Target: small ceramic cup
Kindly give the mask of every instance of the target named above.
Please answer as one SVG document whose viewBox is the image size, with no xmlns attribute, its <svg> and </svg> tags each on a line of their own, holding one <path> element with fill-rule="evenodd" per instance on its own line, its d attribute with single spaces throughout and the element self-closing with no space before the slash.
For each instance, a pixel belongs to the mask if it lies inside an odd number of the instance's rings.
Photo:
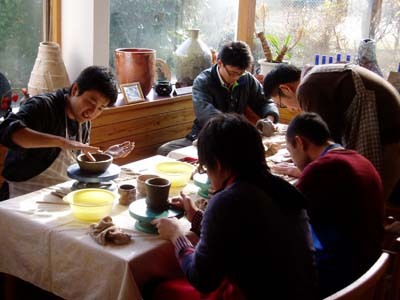
<svg viewBox="0 0 400 300">
<path fill-rule="evenodd" d="M 146 190 L 145 181 L 148 179 L 152 178 L 159 177 L 158 175 L 154 174 L 142 174 L 137 177 L 137 190 L 139 193 L 141 195 L 145 197 L 146 195 Z"/>
<path fill-rule="evenodd" d="M 168 199 L 169 197 L 169 191 L 171 186 L 171 182 L 167 179 L 160 177 L 146 179 L 145 183 L 147 196 L 146 197 L 146 202 L 147 206 L 152 212 L 156 213 L 160 213 L 168 209 L 169 205 Z"/>
<path fill-rule="evenodd" d="M 130 184 L 123 184 L 118 186 L 119 199 L 119 203 L 122 205 L 128 205 L 134 201 L 135 199 L 136 201 L 136 189 L 134 185 Z"/>
</svg>

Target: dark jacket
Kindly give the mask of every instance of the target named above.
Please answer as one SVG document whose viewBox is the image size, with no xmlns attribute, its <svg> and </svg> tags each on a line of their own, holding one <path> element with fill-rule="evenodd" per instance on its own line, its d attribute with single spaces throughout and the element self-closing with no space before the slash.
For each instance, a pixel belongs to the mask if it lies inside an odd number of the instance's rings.
<svg viewBox="0 0 400 300">
<path fill-rule="evenodd" d="M 11 138 L 12 134 L 18 129 L 26 127 L 44 133 L 66 137 L 66 114 L 65 110 L 66 104 L 65 97 L 67 90 L 59 90 L 54 93 L 48 93 L 32 97 L 20 107 L 18 112 L 10 114 L 0 125 L 0 143 L 9 149 L 4 164 L 4 168 L 2 174 L 5 179 L 18 182 L 24 181 L 36 176 L 44 171 L 54 162 L 61 150 L 60 148 L 36 148 L 26 149 L 19 146 L 14 143 Z M 78 133 L 79 124 L 75 121 L 67 118 L 69 136 L 75 136 L 78 141 Z M 89 139 L 90 123 L 84 123 L 82 126 L 82 142 L 87 143 Z"/>
<path fill-rule="evenodd" d="M 214 66 L 201 72 L 195 79 L 192 90 L 192 95 L 194 110 L 196 116 L 191 133 L 186 137 L 192 140 L 196 139 L 199 132 L 206 122 L 212 117 L 220 113 L 227 113 L 234 112 L 240 114 L 244 114 L 246 106 L 249 106 L 260 118 L 264 118 L 268 115 L 273 115 L 276 123 L 279 119 L 279 111 L 272 99 L 266 99 L 264 95 L 262 86 L 254 76 L 247 72 L 238 79 L 237 83 L 230 92 L 228 88 L 221 85 L 217 72 L 217 65 Z"/>
<path fill-rule="evenodd" d="M 316 298 L 317 282 L 312 245 L 308 222 L 308 216 L 303 208 L 305 200 L 301 193 L 294 187 L 280 178 L 272 175 L 264 176 L 258 173 L 257 178 L 251 179 L 238 178 L 229 186 L 223 190 L 216 193 L 209 202 L 202 221 L 200 239 L 194 251 L 179 251 L 179 258 L 182 268 L 190 283 L 200 291 L 206 293 L 213 291 L 220 285 L 223 278 L 238 286 L 248 299 L 298 299 L 311 300 Z M 260 271 L 263 276 L 256 276 Z"/>
</svg>

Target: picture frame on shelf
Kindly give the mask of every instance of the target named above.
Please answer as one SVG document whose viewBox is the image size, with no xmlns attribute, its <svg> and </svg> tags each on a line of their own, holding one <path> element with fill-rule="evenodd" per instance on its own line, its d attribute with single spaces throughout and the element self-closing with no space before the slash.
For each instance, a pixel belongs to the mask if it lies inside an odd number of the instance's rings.
<svg viewBox="0 0 400 300">
<path fill-rule="evenodd" d="M 139 82 L 132 82 L 134 83 L 121 84 L 120 87 L 121 90 L 124 98 L 124 103 L 129 104 L 146 101 L 144 96 Z"/>
</svg>

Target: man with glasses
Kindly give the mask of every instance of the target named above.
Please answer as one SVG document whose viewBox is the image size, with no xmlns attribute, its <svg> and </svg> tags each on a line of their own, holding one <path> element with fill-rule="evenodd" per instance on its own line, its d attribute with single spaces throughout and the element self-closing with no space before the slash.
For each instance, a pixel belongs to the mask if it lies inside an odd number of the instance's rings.
<svg viewBox="0 0 400 300">
<path fill-rule="evenodd" d="M 265 95 L 272 98 L 276 103 L 280 102 L 290 110 L 312 112 L 318 113 L 327 124 L 335 142 L 343 144 L 346 148 L 355 150 L 369 159 L 380 173 L 384 187 L 385 199 L 396 202 L 400 202 L 400 95 L 390 83 L 366 68 L 351 64 L 337 64 L 306 66 L 301 70 L 293 65 L 281 64 L 268 73 L 264 80 L 264 89 Z"/>
<path fill-rule="evenodd" d="M 237 113 L 245 116 L 254 123 L 259 119 L 263 119 L 263 132 L 267 131 L 272 132 L 275 128 L 274 123 L 277 123 L 279 119 L 279 112 L 277 106 L 272 100 L 265 97 L 263 91 L 263 87 L 259 82 L 250 72 L 246 71 L 252 65 L 253 59 L 250 49 L 247 44 L 241 41 L 231 42 L 224 45 L 219 52 L 217 62 L 214 66 L 201 72 L 194 81 L 192 91 L 192 95 L 194 110 L 196 118 L 193 125 L 192 130 L 185 138 L 172 141 L 161 146 L 158 150 L 158 154 L 167 155 L 170 151 L 191 145 L 204 125 L 210 118 L 223 113 Z"/>
</svg>

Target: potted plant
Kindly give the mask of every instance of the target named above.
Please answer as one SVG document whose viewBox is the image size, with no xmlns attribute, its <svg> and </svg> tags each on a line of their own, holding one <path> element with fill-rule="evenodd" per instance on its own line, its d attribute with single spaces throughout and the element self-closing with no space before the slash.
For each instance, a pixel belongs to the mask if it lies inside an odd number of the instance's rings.
<svg viewBox="0 0 400 300">
<path fill-rule="evenodd" d="M 272 28 L 267 26 L 267 22 L 270 11 L 268 5 L 263 2 L 258 7 L 256 11 L 255 20 L 255 26 L 256 38 L 260 39 L 264 54 L 264 58 L 257 61 L 260 65 L 261 72 L 260 74 L 264 76 L 278 63 L 285 63 L 285 57 L 290 58 L 290 52 L 299 42 L 303 36 L 304 32 L 304 28 L 301 28 L 297 31 L 296 36 L 292 43 L 292 34 L 283 35 L 285 34 L 265 34 L 267 28 Z M 279 37 L 285 37 L 283 40 Z"/>
<path fill-rule="evenodd" d="M 267 34 L 263 32 L 258 32 L 257 36 L 260 40 L 262 45 L 265 58 L 259 60 L 258 62 L 261 68 L 261 74 L 265 76 L 275 65 L 277 63 L 285 63 L 284 59 L 290 52 L 300 41 L 303 35 L 303 29 L 300 29 L 297 34 L 296 38 L 293 43 L 290 43 L 292 39 L 291 35 L 289 33 L 283 42 L 279 39 L 277 35 Z"/>
</svg>

